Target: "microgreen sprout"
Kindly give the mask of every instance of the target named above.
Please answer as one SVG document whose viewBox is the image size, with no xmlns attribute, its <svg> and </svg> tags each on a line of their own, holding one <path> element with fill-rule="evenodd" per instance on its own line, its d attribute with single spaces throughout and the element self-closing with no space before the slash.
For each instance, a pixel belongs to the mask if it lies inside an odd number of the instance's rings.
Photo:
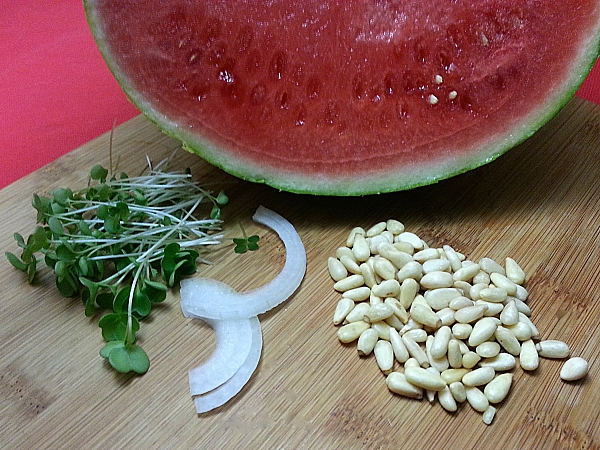
<svg viewBox="0 0 600 450">
<path fill-rule="evenodd" d="M 254 251 L 258 250 L 259 246 L 258 243 L 259 239 L 258 235 L 247 236 L 246 232 L 241 222 L 238 222 L 243 236 L 242 238 L 233 238 L 233 241 L 235 244 L 234 252 L 240 254 L 244 253 L 249 250 Z"/>
<path fill-rule="evenodd" d="M 7 251 L 6 256 L 13 266 L 26 273 L 29 283 L 33 282 L 41 260 L 56 273 L 56 287 L 64 297 L 81 296 L 86 316 L 93 316 L 98 309 L 109 311 L 98 321 L 106 344 L 99 352 L 117 372 L 145 373 L 149 367 L 149 359 L 145 351 L 136 344 L 136 336 L 142 319 L 149 315 L 153 303 L 164 302 L 168 288 L 178 285 L 181 278 L 195 272 L 199 253 L 196 248 L 220 243 L 221 209 L 229 200 L 222 191 L 215 197 L 192 180 L 190 172 L 166 172 L 150 165 L 147 174 L 129 178 L 125 173 L 109 176 L 109 171 L 100 165 L 91 169 L 89 187 L 78 191 L 63 188 L 55 190 L 47 197 L 34 194 L 32 203 L 37 212 L 37 227 L 27 239 L 17 233 L 13 236 L 22 251 L 21 258 Z M 206 203 L 211 205 L 207 218 L 198 218 L 201 208 Z M 44 257 L 38 259 L 38 252 Z"/>
</svg>

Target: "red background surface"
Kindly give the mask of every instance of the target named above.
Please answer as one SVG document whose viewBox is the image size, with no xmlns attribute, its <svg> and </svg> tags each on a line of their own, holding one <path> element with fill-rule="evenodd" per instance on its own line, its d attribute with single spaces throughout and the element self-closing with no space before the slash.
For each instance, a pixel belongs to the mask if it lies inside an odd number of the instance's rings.
<svg viewBox="0 0 600 450">
<path fill-rule="evenodd" d="M 30 1 L 9 0 L 2 5 L 0 16 L 0 188 L 5 186 L 111 129 L 114 123 L 119 124 L 140 113 L 130 104 L 104 63 L 91 35 L 85 17 L 81 0 L 66 0 Z M 597 64 L 576 95 L 600 104 L 600 64 Z"/>
</svg>

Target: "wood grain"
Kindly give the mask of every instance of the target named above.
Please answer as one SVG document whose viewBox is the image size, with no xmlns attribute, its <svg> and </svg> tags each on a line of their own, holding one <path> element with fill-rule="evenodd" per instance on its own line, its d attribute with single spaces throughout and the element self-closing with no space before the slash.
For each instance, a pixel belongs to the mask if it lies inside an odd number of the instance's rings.
<svg viewBox="0 0 600 450">
<path fill-rule="evenodd" d="M 224 186 L 232 201 L 224 210 L 226 238 L 235 237 L 239 218 L 248 232 L 262 235 L 260 251 L 237 256 L 227 244 L 207 255 L 215 264 L 201 267 L 199 274 L 223 280 L 242 290 L 265 283 L 283 266 L 283 247 L 273 232 L 251 222 L 251 215 L 260 203 L 280 213 L 294 223 L 308 251 L 307 277 L 289 302 L 262 316 L 264 347 L 260 365 L 247 386 L 233 401 L 209 414 L 197 417 L 188 391 L 187 371 L 207 358 L 215 342 L 211 330 L 200 322 L 183 318 L 175 291 L 143 324 L 139 337 L 151 359 L 151 370 L 142 377 L 115 374 L 97 354 L 103 343 L 96 317 L 85 319 L 80 300 L 60 298 L 46 269 L 32 286 L 3 257 L 0 263 L 0 282 L 3 288 L 0 333 L 0 447 L 15 449 L 44 448 L 318 449 L 341 448 L 353 449 L 436 448 L 600 449 L 600 327 L 600 108 L 576 98 L 553 120 L 529 140 L 491 164 L 446 181 L 411 191 L 359 198 L 331 198 L 294 195 L 232 178 L 183 150 L 174 156 L 174 168 L 188 167 L 215 191 Z M 544 360 L 533 375 L 515 369 L 514 388 L 499 408 L 493 425 L 484 426 L 480 415 L 464 404 L 456 414 L 448 414 L 437 404 L 404 399 L 390 393 L 372 357 L 359 359 L 354 345 L 340 345 L 331 318 L 337 299 L 325 262 L 345 240 L 347 232 L 356 225 L 366 226 L 394 217 L 433 245 L 450 244 L 473 259 L 488 256 L 501 261 L 510 255 L 527 271 L 533 318 L 544 338 L 562 339 L 592 364 L 587 379 L 569 384 L 559 380 L 560 361 Z M 85 186 L 89 169 L 98 162 L 108 166 L 109 135 L 102 136 L 0 191 L 0 238 L 4 251 L 18 251 L 11 234 L 32 232 L 36 215 L 29 205 L 33 191 L 41 194 L 61 186 Z M 133 175 L 145 168 L 145 154 L 155 162 L 170 155 L 179 145 L 140 116 L 114 130 L 113 154 L 120 168 Z"/>
</svg>

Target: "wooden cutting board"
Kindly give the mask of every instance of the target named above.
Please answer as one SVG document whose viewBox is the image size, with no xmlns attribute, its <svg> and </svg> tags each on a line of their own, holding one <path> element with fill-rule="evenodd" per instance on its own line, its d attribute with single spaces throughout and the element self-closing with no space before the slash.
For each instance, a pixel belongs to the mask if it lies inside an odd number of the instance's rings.
<svg viewBox="0 0 600 450">
<path fill-rule="evenodd" d="M 85 318 L 80 300 L 61 298 L 54 289 L 52 275 L 44 268 L 33 286 L 2 257 L 0 261 L 0 284 L 3 288 L 0 318 L 0 447 L 15 449 L 45 448 L 298 449 L 492 448 L 599 449 L 600 441 L 600 107 L 574 98 L 563 111 L 531 139 L 489 165 L 435 185 L 405 192 L 356 198 L 330 198 L 295 195 L 234 179 L 183 150 L 175 155 L 173 168 L 190 167 L 206 187 L 225 188 L 232 201 L 224 210 L 226 244 L 206 255 L 215 264 L 200 267 L 199 274 L 222 280 L 241 290 L 262 285 L 282 268 L 285 251 L 274 233 L 250 220 L 259 203 L 283 215 L 295 225 L 308 251 L 307 276 L 296 294 L 286 303 L 261 317 L 264 341 L 261 363 L 246 387 L 234 400 L 207 415 L 197 416 L 188 389 L 187 371 L 209 357 L 215 342 L 210 327 L 182 316 L 176 291 L 143 322 L 139 338 L 151 359 L 151 369 L 143 376 L 117 375 L 97 353 L 103 345 L 96 318 Z M 588 378 L 569 384 L 558 379 L 562 361 L 544 360 L 533 374 L 516 369 L 512 392 L 500 406 L 491 427 L 465 403 L 452 415 L 436 404 L 402 398 L 389 392 L 373 357 L 359 359 L 354 345 L 340 345 L 331 319 L 339 294 L 334 293 L 325 263 L 355 225 L 365 227 L 390 218 L 398 219 L 432 245 L 450 244 L 476 261 L 485 255 L 500 261 L 511 255 L 527 271 L 532 317 L 544 337 L 565 340 L 573 352 L 591 362 Z M 62 186 L 85 187 L 89 170 L 95 163 L 109 165 L 109 135 L 102 136 L 0 191 L 0 240 L 4 251 L 18 252 L 12 233 L 30 234 L 35 225 L 35 211 L 30 206 L 31 197 Z M 157 131 L 144 117 L 138 117 L 114 130 L 113 163 L 133 176 L 145 168 L 145 155 L 157 163 L 178 148 L 178 143 Z M 229 240 L 239 234 L 238 218 L 249 233 L 261 234 L 261 250 L 237 256 Z"/>
</svg>

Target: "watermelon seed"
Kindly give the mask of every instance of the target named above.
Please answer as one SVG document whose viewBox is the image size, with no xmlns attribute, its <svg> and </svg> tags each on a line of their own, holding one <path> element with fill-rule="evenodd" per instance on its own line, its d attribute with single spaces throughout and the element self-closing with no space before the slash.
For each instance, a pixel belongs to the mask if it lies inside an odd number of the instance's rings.
<svg viewBox="0 0 600 450">
<path fill-rule="evenodd" d="M 448 97 L 450 100 L 454 100 L 457 96 L 457 92 L 454 90 L 449 93 Z"/>
</svg>

